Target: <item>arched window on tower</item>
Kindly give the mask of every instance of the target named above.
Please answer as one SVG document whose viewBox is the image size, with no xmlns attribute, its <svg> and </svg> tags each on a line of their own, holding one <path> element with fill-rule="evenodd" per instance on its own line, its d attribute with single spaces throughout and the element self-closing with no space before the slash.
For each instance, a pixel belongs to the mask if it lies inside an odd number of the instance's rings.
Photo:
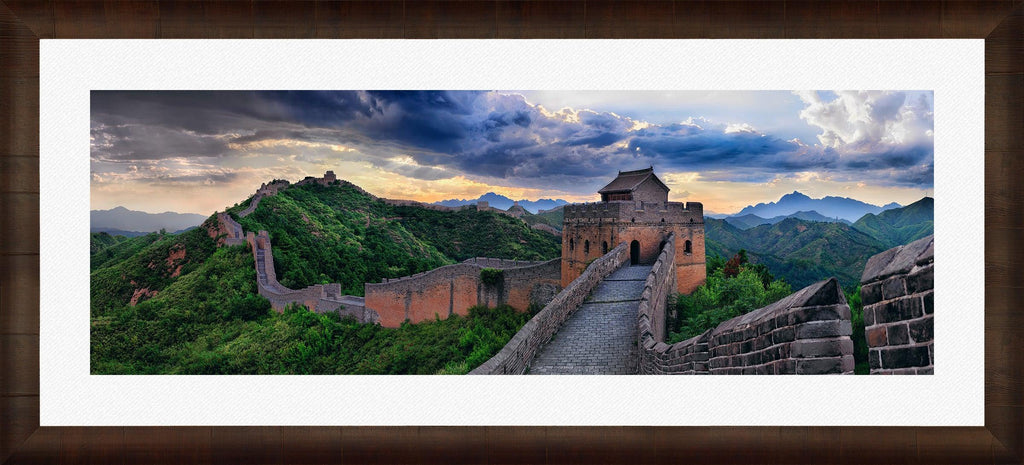
<svg viewBox="0 0 1024 465">
<path fill-rule="evenodd" d="M 607 254 L 608 252 L 608 243 L 607 241 L 603 241 L 602 246 L 602 255 Z"/>
<path fill-rule="evenodd" d="M 684 253 L 689 254 L 693 253 L 692 252 L 692 244 L 690 240 L 686 240 L 684 244 Z"/>
<path fill-rule="evenodd" d="M 570 243 L 569 245 L 570 251 L 574 251 L 574 240 L 572 239 L 570 239 Z"/>
<path fill-rule="evenodd" d="M 589 240 L 586 240 L 584 244 L 584 254 L 587 255 L 589 254 Z"/>
</svg>

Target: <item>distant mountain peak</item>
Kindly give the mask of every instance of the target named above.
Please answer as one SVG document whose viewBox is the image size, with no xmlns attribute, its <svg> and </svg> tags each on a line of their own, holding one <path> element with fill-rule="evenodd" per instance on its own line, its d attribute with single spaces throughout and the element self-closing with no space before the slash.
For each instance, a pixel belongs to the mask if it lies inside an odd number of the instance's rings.
<svg viewBox="0 0 1024 465">
<path fill-rule="evenodd" d="M 488 202 L 489 206 L 497 209 L 506 210 L 513 206 L 516 202 L 528 212 L 535 214 L 540 210 L 549 210 L 569 203 L 562 199 L 557 199 L 543 198 L 535 200 L 528 200 L 524 199 L 516 200 L 494 192 L 488 192 L 475 199 L 458 199 L 456 198 L 434 202 L 434 204 L 452 207 L 456 207 L 464 205 L 474 205 L 480 201 L 484 201 Z"/>
<path fill-rule="evenodd" d="M 762 203 L 752 206 L 747 206 L 732 217 L 752 214 L 767 219 L 788 216 L 802 212 L 816 212 L 822 216 L 829 218 L 839 218 L 852 223 L 867 213 L 872 213 L 876 214 L 888 209 L 901 207 L 895 202 L 882 207 L 846 197 L 828 196 L 816 200 L 796 190 L 791 193 L 784 195 L 776 202 Z"/>
</svg>

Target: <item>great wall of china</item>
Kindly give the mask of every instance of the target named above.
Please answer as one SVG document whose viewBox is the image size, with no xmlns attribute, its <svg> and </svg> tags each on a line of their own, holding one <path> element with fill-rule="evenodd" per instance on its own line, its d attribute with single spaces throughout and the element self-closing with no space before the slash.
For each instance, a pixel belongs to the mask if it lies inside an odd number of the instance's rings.
<svg viewBox="0 0 1024 465">
<path fill-rule="evenodd" d="M 560 259 L 538 262 L 533 262 L 487 258 L 474 258 L 413 275 L 364 284 L 364 297 L 341 294 L 341 285 L 337 283 L 312 285 L 302 289 L 290 289 L 280 284 L 276 277 L 271 240 L 267 231 L 247 232 L 228 213 L 220 212 L 216 214 L 218 227 L 210 237 L 220 237 L 225 246 L 247 244 L 254 256 L 259 294 L 269 300 L 273 308 L 279 312 L 292 303 L 302 304 L 316 313 L 336 312 L 344 316 L 350 316 L 363 323 L 378 323 L 386 327 L 396 327 L 406 320 L 415 323 L 436 318 L 446 318 L 452 314 L 467 315 L 470 307 L 477 305 L 493 306 L 507 304 L 520 311 L 526 311 L 531 305 L 544 305 L 559 291 Z M 263 198 L 274 195 L 289 185 L 287 181 L 274 181 L 263 185 L 255 193 L 247 207 L 238 213 L 238 217 L 245 217 L 254 212 Z M 415 206 L 442 211 L 473 209 L 478 206 L 449 207 L 404 200 L 381 199 L 360 189 L 363 193 L 390 205 Z M 311 184 L 332 185 L 337 180 L 329 170 L 323 178 L 307 177 L 295 185 Z M 501 270 L 498 282 L 483 283 L 482 272 L 485 268 Z"/>
<path fill-rule="evenodd" d="M 853 374 L 854 368 L 851 310 L 837 281 L 832 278 L 810 285 L 773 304 L 726 321 L 696 337 L 673 344 L 665 344 L 668 298 L 678 290 L 676 234 L 669 231 L 652 265 L 637 264 L 631 245 L 625 241 L 591 261 L 577 278 L 560 290 L 562 258 L 536 263 L 478 257 L 411 276 L 364 284 L 365 297 L 340 295 L 340 284 L 315 285 L 299 290 L 286 289 L 277 282 L 270 239 L 266 231 L 246 232 L 229 214 L 218 213 L 218 231 L 210 231 L 227 245 L 249 244 L 255 259 L 259 291 L 279 312 L 290 303 L 300 303 L 319 313 L 336 311 L 360 321 L 394 327 L 405 321 L 416 322 L 466 313 L 469 306 L 509 304 L 521 312 L 532 304 L 544 307 L 493 357 L 469 374 L 525 374 L 535 367 L 537 373 L 735 374 Z M 868 260 L 861 281 L 871 374 L 931 374 L 934 366 L 933 315 L 934 235 L 879 253 Z M 581 328 L 592 331 L 594 321 L 575 324 L 584 319 L 604 318 L 621 314 L 634 319 L 625 325 L 605 320 L 598 321 L 605 339 L 632 339 L 623 355 L 590 359 L 588 355 L 607 347 L 564 347 L 570 344 L 595 344 L 586 334 L 573 334 Z M 287 182 L 262 185 L 240 217 L 254 212 L 262 198 L 276 194 Z M 501 270 L 498 278 L 485 283 L 481 272 L 486 268 Z M 380 199 L 392 205 L 426 206 L 417 202 Z M 474 208 L 429 206 L 440 210 Z M 308 178 L 302 182 L 324 182 L 324 178 Z M 607 360 L 614 360 L 614 371 L 608 371 Z M 581 350 L 587 357 L 575 356 Z"/>
</svg>

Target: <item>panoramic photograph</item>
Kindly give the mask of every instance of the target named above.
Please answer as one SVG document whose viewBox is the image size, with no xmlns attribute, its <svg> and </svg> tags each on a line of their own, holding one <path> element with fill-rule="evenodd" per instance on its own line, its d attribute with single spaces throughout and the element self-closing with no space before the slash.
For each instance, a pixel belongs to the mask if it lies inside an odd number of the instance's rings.
<svg viewBox="0 0 1024 465">
<path fill-rule="evenodd" d="M 666 374 L 725 375 L 933 374 L 934 95 L 927 90 L 707 91 L 91 91 L 90 121 L 90 374 L 227 374 L 612 375 Z"/>
</svg>

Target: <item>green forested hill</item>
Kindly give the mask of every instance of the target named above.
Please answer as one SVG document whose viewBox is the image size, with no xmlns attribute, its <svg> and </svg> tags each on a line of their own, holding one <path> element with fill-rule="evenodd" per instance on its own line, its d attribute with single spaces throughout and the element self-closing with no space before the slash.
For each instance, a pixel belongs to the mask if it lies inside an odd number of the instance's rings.
<svg viewBox="0 0 1024 465">
<path fill-rule="evenodd" d="M 559 208 L 547 212 L 535 214 L 527 213 L 523 218 L 524 221 L 531 226 L 539 223 L 546 224 L 555 228 L 561 230 L 563 226 L 564 216 L 564 208 L 559 207 Z"/>
<path fill-rule="evenodd" d="M 135 254 L 145 247 L 166 236 L 166 234 L 156 233 L 150 233 L 142 236 L 128 237 L 121 235 L 111 235 L 105 232 L 90 233 L 91 238 L 90 249 L 90 268 L 92 272 L 106 264 L 119 262 Z"/>
<path fill-rule="evenodd" d="M 523 221 L 496 212 L 480 212 L 470 209 L 453 212 L 443 212 L 414 207 L 393 207 L 393 211 L 401 224 L 418 238 L 434 246 L 448 258 L 459 261 L 474 257 L 487 257 L 524 260 L 547 260 L 560 256 L 560 246 L 557 238 L 548 233 L 534 230 Z"/>
<path fill-rule="evenodd" d="M 795 290 L 834 275 L 845 286 L 854 286 L 858 283 L 866 260 L 871 256 L 888 248 L 881 242 L 842 223 L 821 223 L 789 218 L 773 225 L 762 225 L 746 230 L 741 230 L 723 221 L 705 217 L 707 255 L 730 257 L 741 249 L 746 249 L 752 262 L 766 264 L 775 276 L 784 277 Z"/>
<path fill-rule="evenodd" d="M 425 271 L 454 262 L 432 246 L 410 233 L 397 219 L 389 206 L 370 197 L 348 184 L 327 187 L 316 185 L 295 186 L 282 190 L 276 195 L 263 198 L 254 212 L 243 218 L 236 218 L 246 231 L 268 230 L 272 242 L 275 269 L 279 282 L 286 287 L 297 289 L 320 283 L 341 282 L 343 294 L 363 295 L 363 284 Z"/>
<path fill-rule="evenodd" d="M 122 241 L 102 249 L 93 256 L 93 269 L 90 279 L 90 303 L 92 314 L 96 316 L 108 310 L 128 304 L 134 296 L 140 301 L 150 297 L 154 293 L 158 293 L 178 279 L 199 267 L 212 255 L 216 247 L 215 241 L 209 237 L 205 228 L 201 227 L 178 234 L 163 234 L 155 233 Z M 99 263 L 99 257 L 110 254 L 108 258 Z"/>
<path fill-rule="evenodd" d="M 889 247 L 905 244 L 927 236 L 934 233 L 934 199 L 930 197 L 925 197 L 916 202 L 901 208 L 884 211 L 877 215 L 868 213 L 853 224 L 854 228 L 880 240 Z"/>
<path fill-rule="evenodd" d="M 476 256 L 528 260 L 550 259 L 559 256 L 558 240 L 549 234 L 532 230 L 520 220 L 492 212 L 480 212 L 470 209 L 455 212 L 439 211 L 410 206 L 392 206 L 371 197 L 345 181 L 333 186 L 307 185 L 291 187 L 264 199 L 250 216 L 237 219 L 246 231 L 268 230 L 272 241 L 276 274 L 280 283 L 293 289 L 319 283 L 339 282 L 345 294 L 363 295 L 363 283 L 414 274 Z M 241 209 L 241 205 L 228 210 L 233 213 Z"/>
</svg>

